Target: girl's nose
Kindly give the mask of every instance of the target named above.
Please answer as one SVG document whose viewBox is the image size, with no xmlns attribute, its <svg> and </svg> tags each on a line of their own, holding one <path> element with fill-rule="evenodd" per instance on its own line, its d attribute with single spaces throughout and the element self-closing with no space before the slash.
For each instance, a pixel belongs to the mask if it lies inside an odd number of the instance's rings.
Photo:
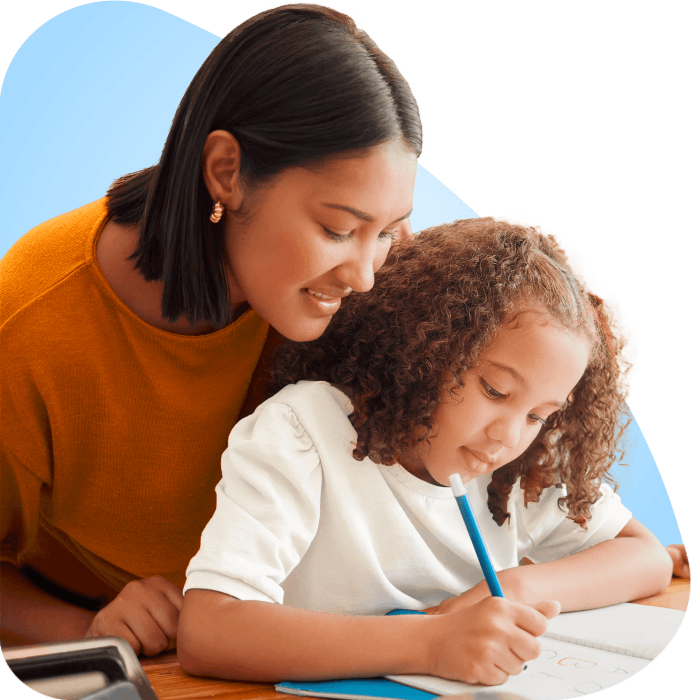
<svg viewBox="0 0 700 700">
<path fill-rule="evenodd" d="M 501 415 L 489 425 L 487 432 L 488 437 L 493 440 L 498 441 L 504 447 L 508 449 L 513 449 L 519 444 L 520 436 L 520 425 L 519 418 L 514 415 Z"/>
</svg>

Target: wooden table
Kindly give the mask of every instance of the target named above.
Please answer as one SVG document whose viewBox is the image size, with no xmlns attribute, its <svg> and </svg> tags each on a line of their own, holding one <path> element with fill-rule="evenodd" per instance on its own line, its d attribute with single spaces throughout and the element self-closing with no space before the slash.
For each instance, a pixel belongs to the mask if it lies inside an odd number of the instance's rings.
<svg viewBox="0 0 700 700">
<path fill-rule="evenodd" d="M 182 671 L 177 660 L 176 651 L 154 657 L 141 659 L 144 669 L 160 700 L 201 700 L 206 699 L 229 700 L 277 700 L 284 698 L 288 700 L 291 696 L 276 693 L 272 684 L 262 683 L 250 683 L 198 678 L 193 677 Z M 689 596 L 690 586 L 689 579 L 674 578 L 664 593 L 632 602 L 640 604 L 657 606 L 681 610 L 686 610 Z"/>
</svg>

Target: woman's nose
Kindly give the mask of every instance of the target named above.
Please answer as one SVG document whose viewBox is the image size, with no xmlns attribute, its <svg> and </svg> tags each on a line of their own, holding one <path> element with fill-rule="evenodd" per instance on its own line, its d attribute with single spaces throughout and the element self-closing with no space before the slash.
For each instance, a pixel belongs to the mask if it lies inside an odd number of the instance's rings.
<svg viewBox="0 0 700 700">
<path fill-rule="evenodd" d="M 363 244 L 355 247 L 349 253 L 348 257 L 337 269 L 338 276 L 342 282 L 349 286 L 356 292 L 366 292 L 372 289 L 374 282 L 374 273 L 381 267 L 389 250 L 380 250 L 376 244 Z"/>
</svg>

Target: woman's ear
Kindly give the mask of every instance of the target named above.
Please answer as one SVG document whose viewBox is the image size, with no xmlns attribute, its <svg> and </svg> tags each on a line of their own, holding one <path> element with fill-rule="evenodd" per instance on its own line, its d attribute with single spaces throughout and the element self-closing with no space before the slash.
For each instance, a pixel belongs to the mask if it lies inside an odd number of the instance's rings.
<svg viewBox="0 0 700 700">
<path fill-rule="evenodd" d="M 229 211 L 237 211 L 241 206 L 243 199 L 240 170 L 241 162 L 241 151 L 239 141 L 230 133 L 223 130 L 216 130 L 209 134 L 205 143 L 202 160 L 202 167 L 205 184 L 213 201 L 219 200 Z"/>
</svg>

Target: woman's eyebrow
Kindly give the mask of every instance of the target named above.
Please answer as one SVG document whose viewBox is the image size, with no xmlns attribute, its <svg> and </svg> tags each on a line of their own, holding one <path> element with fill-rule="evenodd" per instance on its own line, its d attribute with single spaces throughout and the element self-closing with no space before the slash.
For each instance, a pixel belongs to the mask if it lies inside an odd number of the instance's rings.
<svg viewBox="0 0 700 700">
<path fill-rule="evenodd" d="M 492 360 L 487 360 L 483 363 L 489 365 L 508 373 L 520 384 L 525 384 L 525 380 L 520 373 L 512 367 Z M 556 400 L 546 401 L 543 405 L 552 405 L 562 409 L 565 407 L 565 403 Z"/>
<path fill-rule="evenodd" d="M 369 222 L 374 222 L 374 218 L 369 214 L 348 206 L 329 203 L 322 203 L 326 207 L 345 211 L 351 214 L 361 220 Z M 408 213 L 391 223 L 397 223 L 409 217 L 412 212 L 412 208 Z"/>
</svg>

